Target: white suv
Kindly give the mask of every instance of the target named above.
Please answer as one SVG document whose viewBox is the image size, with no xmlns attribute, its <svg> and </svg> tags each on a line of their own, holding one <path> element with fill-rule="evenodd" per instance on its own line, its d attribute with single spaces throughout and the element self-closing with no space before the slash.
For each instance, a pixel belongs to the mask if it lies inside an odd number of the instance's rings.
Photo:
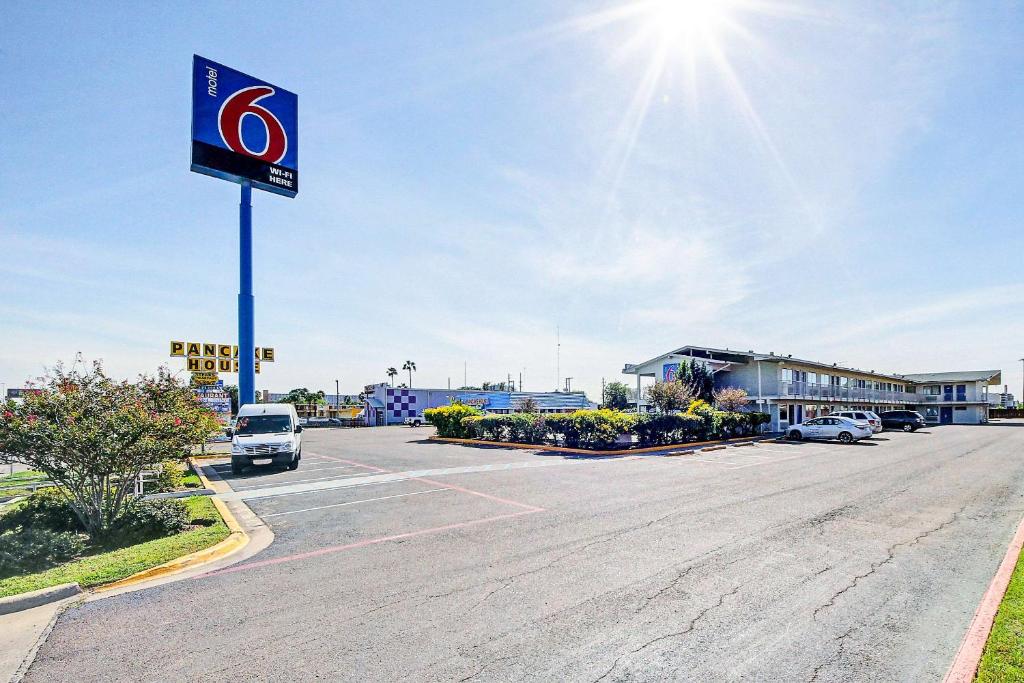
<svg viewBox="0 0 1024 683">
<path fill-rule="evenodd" d="M 861 422 L 867 422 L 870 426 L 873 433 L 878 433 L 883 431 L 883 425 L 880 416 L 871 411 L 857 410 L 848 410 L 834 413 L 831 415 L 842 417 Z"/>
</svg>

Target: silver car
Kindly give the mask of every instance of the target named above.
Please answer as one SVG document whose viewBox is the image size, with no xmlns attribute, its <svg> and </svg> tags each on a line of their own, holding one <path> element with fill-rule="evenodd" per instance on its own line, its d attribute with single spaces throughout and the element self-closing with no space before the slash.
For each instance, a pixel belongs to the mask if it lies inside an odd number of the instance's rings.
<svg viewBox="0 0 1024 683">
<path fill-rule="evenodd" d="M 858 440 L 870 438 L 874 432 L 868 423 L 837 416 L 827 416 L 807 420 L 788 429 L 785 436 L 791 440 L 814 439 L 836 439 L 843 443 L 852 443 Z"/>
<path fill-rule="evenodd" d="M 871 428 L 873 433 L 878 433 L 883 431 L 884 427 L 880 416 L 872 411 L 862 410 L 847 410 L 845 411 L 839 411 L 832 414 L 834 415 L 850 419 L 859 422 L 867 422 Z"/>
</svg>

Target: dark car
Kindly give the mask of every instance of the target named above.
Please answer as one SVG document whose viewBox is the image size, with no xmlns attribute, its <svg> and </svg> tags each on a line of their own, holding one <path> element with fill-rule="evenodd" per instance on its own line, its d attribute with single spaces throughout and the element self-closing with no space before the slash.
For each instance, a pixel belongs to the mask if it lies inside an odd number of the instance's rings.
<svg viewBox="0 0 1024 683">
<path fill-rule="evenodd" d="M 887 429 L 898 429 L 907 432 L 912 432 L 927 425 L 924 418 L 919 412 L 906 410 L 885 411 L 880 415 L 883 425 Z"/>
</svg>

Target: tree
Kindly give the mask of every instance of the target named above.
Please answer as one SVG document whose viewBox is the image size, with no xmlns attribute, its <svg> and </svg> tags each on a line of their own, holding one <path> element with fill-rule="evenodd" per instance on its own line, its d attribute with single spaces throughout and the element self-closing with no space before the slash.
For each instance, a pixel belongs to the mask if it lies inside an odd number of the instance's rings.
<svg viewBox="0 0 1024 683">
<path fill-rule="evenodd" d="M 688 387 L 694 398 L 710 402 L 714 400 L 714 376 L 704 363 L 699 363 L 695 358 L 688 361 L 684 359 L 680 364 L 676 379 Z"/>
<path fill-rule="evenodd" d="M 656 406 L 659 412 L 666 413 L 671 411 L 686 410 L 695 397 L 687 385 L 678 381 L 658 382 L 647 389 L 647 399 Z"/>
<path fill-rule="evenodd" d="M 391 386 L 394 387 L 394 377 L 398 374 L 398 370 L 393 367 L 388 367 L 386 374 L 390 377 Z"/>
<path fill-rule="evenodd" d="M 231 403 L 231 412 L 233 415 L 238 413 L 239 407 L 239 400 L 238 385 L 225 385 L 224 390 L 229 396 Z"/>
<path fill-rule="evenodd" d="M 629 389 L 626 384 L 617 381 L 608 383 L 605 388 L 604 402 L 606 407 L 618 410 L 622 410 L 628 407 L 629 403 Z"/>
<path fill-rule="evenodd" d="M 517 402 L 516 409 L 518 412 L 525 413 L 531 413 L 529 414 L 537 413 L 539 409 L 539 403 L 532 397 L 528 396 L 521 399 Z"/>
<path fill-rule="evenodd" d="M 91 369 L 65 371 L 60 364 L 43 377 L 41 391 L 27 395 L 21 403 L 7 401 L 0 412 L 0 463 L 20 462 L 42 472 L 56 484 L 89 535 L 100 543 L 112 537 L 134 502 L 134 484 L 141 472 L 167 460 L 185 459 L 192 446 L 202 443 L 220 429 L 214 414 L 203 407 L 192 390 L 182 384 L 165 368 L 160 368 L 155 376 L 140 375 L 137 382 L 117 381 L 105 375 L 101 363 L 95 362 Z"/>
<path fill-rule="evenodd" d="M 716 407 L 720 410 L 732 412 L 738 412 L 744 409 L 749 402 L 748 395 L 746 391 L 740 388 L 732 387 L 727 387 L 714 392 L 714 402 Z"/>
<path fill-rule="evenodd" d="M 291 390 L 277 402 L 282 403 L 288 403 L 304 405 L 319 404 L 326 404 L 325 392 L 323 390 L 314 392 L 304 387 Z"/>
<path fill-rule="evenodd" d="M 411 388 L 412 386 L 412 374 L 416 369 L 416 363 L 410 360 L 406 360 L 402 367 L 403 370 L 407 370 L 409 373 L 409 378 L 408 387 Z"/>
</svg>

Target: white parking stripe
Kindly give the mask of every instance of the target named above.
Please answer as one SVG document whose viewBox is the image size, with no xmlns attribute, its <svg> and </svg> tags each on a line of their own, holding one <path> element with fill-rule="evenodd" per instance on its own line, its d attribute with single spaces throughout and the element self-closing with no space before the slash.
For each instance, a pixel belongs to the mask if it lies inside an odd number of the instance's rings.
<svg viewBox="0 0 1024 683">
<path fill-rule="evenodd" d="M 339 474 L 315 478 L 285 480 L 266 480 L 264 477 L 262 483 L 241 485 L 233 488 L 239 491 L 248 489 L 272 487 L 276 485 L 281 486 L 310 482 L 338 479 L 338 480 L 360 476 L 360 473 L 351 473 L 349 474 Z"/>
<path fill-rule="evenodd" d="M 219 498 L 226 501 L 252 499 L 336 489 L 359 485 L 380 484 L 432 476 L 502 471 L 563 465 L 569 466 L 587 464 L 586 460 L 551 459 L 553 460 L 535 460 L 496 464 L 419 470 L 338 478 L 332 478 L 328 481 L 313 481 L 306 483 L 282 482 L 277 486 L 219 494 Z"/>
<path fill-rule="evenodd" d="M 277 513 L 263 514 L 261 518 L 275 517 L 338 507 L 355 505 L 356 504 L 386 500 L 390 499 L 443 491 L 451 491 L 454 489 L 438 488 L 408 493 L 398 494 L 368 499 L 363 499 L 342 503 L 314 507 Z"/>
</svg>

